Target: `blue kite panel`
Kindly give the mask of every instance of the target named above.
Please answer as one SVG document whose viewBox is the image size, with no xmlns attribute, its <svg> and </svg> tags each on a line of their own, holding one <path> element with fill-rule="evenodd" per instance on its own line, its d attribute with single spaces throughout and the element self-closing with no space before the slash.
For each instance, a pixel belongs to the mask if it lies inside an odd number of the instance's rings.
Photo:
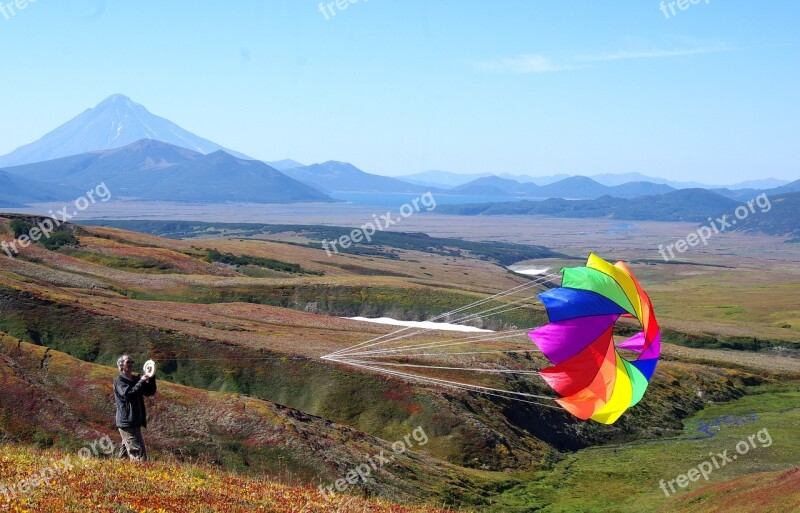
<svg viewBox="0 0 800 513">
<path fill-rule="evenodd" d="M 546 307 L 550 322 L 556 322 L 586 316 L 617 314 L 625 314 L 626 310 L 611 300 L 596 292 L 565 287 L 559 287 L 539 294 L 538 297 Z"/>
</svg>

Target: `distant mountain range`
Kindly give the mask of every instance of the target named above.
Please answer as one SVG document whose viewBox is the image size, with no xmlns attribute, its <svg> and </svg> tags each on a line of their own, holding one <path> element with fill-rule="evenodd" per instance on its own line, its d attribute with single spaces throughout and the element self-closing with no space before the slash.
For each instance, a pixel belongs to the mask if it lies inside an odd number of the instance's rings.
<svg viewBox="0 0 800 513">
<path fill-rule="evenodd" d="M 81 193 L 104 181 L 115 197 L 130 197 L 148 200 L 185 201 L 216 203 L 228 201 L 270 203 L 332 201 L 326 194 L 291 178 L 260 161 L 240 159 L 222 151 L 217 151 L 207 155 L 170 144 L 152 140 L 141 140 L 122 148 L 93 152 L 37 163 L 6 168 L 5 173 L 18 179 L 25 178 L 48 183 L 57 199 L 75 198 L 75 191 Z M 19 186 L 17 203 L 44 201 L 40 194 L 31 196 L 38 188 Z"/>
<path fill-rule="evenodd" d="M 606 196 L 590 200 L 568 200 L 555 198 L 542 201 L 523 201 L 466 205 L 443 205 L 437 208 L 438 213 L 465 215 L 543 215 L 559 217 L 580 218 L 604 217 L 623 220 L 644 220 L 706 222 L 709 216 L 731 213 L 742 203 L 705 189 L 679 189 L 662 194 L 632 198 L 618 198 Z"/>
<path fill-rule="evenodd" d="M 515 180 L 493 176 L 480 178 L 450 190 L 458 194 L 495 195 L 507 194 L 542 199 L 553 198 L 576 199 L 594 199 L 605 195 L 622 198 L 630 198 L 640 196 L 666 193 L 675 189 L 667 185 L 648 182 L 632 182 L 610 187 L 599 183 L 590 178 L 579 176 L 568 177 L 559 181 L 542 186 L 532 183 L 521 183 Z"/>
<path fill-rule="evenodd" d="M 667 185 L 672 189 L 701 188 L 707 189 L 736 191 L 741 190 L 763 190 L 775 188 L 789 183 L 788 181 L 771 178 L 741 182 L 723 187 L 696 182 L 689 182 L 673 181 L 633 172 L 635 173 L 607 173 L 588 176 L 594 181 L 602 185 L 613 187 L 629 183 L 644 182 Z M 560 174 L 543 176 L 515 175 L 508 173 L 495 173 L 463 174 L 441 171 L 430 171 L 411 175 L 406 175 L 395 177 L 403 180 L 443 188 L 451 188 L 467 184 L 480 178 L 492 176 L 524 184 L 531 183 L 541 186 L 549 185 L 570 178 L 578 177 L 583 175 L 574 175 Z"/>
<path fill-rule="evenodd" d="M 366 173 L 351 164 L 342 162 L 329 161 L 324 163 L 297 168 L 283 170 L 286 175 L 310 186 L 326 192 L 349 191 L 347 192 L 410 193 L 441 192 L 426 186 L 405 182 L 394 178 Z"/>
<path fill-rule="evenodd" d="M 104 181 L 115 195 L 140 199 L 209 202 L 241 201 L 269 203 L 276 202 L 332 201 L 328 194 L 333 192 L 436 194 L 480 198 L 537 199 L 557 198 L 581 200 L 650 197 L 668 194 L 675 189 L 694 187 L 711 188 L 702 184 L 674 182 L 637 173 L 597 175 L 593 177 L 556 175 L 538 177 L 429 171 L 397 178 L 367 173 L 349 163 L 332 161 L 308 165 L 289 159 L 272 162 L 261 162 L 191 133 L 172 122 L 156 115 L 124 95 L 115 94 L 35 141 L 0 158 L 0 206 L 8 208 L 28 203 L 70 198 Z M 797 184 L 769 178 L 715 189 L 716 194 L 737 202 L 750 199 L 766 189 L 781 193 L 797 191 Z M 605 199 L 605 208 L 617 203 Z"/>
</svg>

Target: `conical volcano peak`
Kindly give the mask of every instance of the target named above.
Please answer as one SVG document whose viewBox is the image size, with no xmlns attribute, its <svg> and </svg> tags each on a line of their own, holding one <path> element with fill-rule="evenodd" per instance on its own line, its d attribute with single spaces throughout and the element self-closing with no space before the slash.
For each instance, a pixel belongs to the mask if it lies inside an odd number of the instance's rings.
<svg viewBox="0 0 800 513">
<path fill-rule="evenodd" d="M 0 166 L 7 167 L 51 160 L 91 152 L 122 148 L 142 139 L 149 139 L 189 149 L 196 152 L 207 154 L 222 150 L 239 158 L 250 159 L 250 157 L 225 148 L 220 145 L 191 133 L 169 120 L 151 113 L 147 108 L 123 94 L 114 94 L 34 142 L 19 148 L 7 155 L 0 157 Z"/>
</svg>

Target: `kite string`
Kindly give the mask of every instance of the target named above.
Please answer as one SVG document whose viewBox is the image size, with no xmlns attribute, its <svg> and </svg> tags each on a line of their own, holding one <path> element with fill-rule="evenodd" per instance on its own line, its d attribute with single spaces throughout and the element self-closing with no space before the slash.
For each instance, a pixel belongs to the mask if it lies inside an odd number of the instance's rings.
<svg viewBox="0 0 800 513">
<path fill-rule="evenodd" d="M 361 351 L 370 347 L 370 346 L 363 347 L 356 351 L 348 351 L 333 356 L 342 356 L 358 354 L 362 354 L 366 352 L 372 352 L 391 351 L 395 348 L 381 348 L 375 349 L 373 344 L 373 349 L 369 349 L 369 351 Z M 384 341 L 382 343 L 394 342 L 422 334 L 428 331 L 436 331 L 433 329 L 428 329 L 418 332 L 408 334 Z M 486 314 L 489 315 L 494 315 L 511 311 L 527 306 L 529 305 L 521 305 L 523 306 L 512 307 L 499 311 L 494 314 Z M 487 336 L 485 332 L 477 337 L 483 338 Z M 460 338 L 454 340 L 467 340 L 475 337 L 468 337 L 464 339 Z M 405 346 L 403 347 L 414 347 L 420 344 L 415 344 L 417 345 Z M 425 342 L 421 344 L 429 344 L 432 342 Z"/>
<path fill-rule="evenodd" d="M 474 301 L 474 302 L 447 312 L 445 312 L 428 320 L 428 322 L 432 322 L 464 310 L 467 310 L 491 300 L 506 295 L 514 293 L 515 290 L 532 286 L 533 281 L 510 288 L 489 297 Z M 332 355 L 373 342 L 413 328 L 410 326 L 398 329 L 393 332 L 381 335 L 355 345 L 349 348 L 345 348 L 331 353 Z"/>
<path fill-rule="evenodd" d="M 428 320 L 429 323 L 465 310 L 468 310 L 497 298 L 515 294 L 526 288 L 538 285 L 551 278 L 559 275 L 559 273 L 552 273 L 552 274 L 540 277 L 526 283 L 519 285 L 498 293 L 492 296 L 478 300 L 472 303 L 441 314 Z M 382 339 L 413 328 L 413 325 L 396 330 L 393 332 L 378 336 L 350 347 L 342 349 L 330 354 L 337 354 L 351 349 L 355 349 L 366 344 Z"/>
<path fill-rule="evenodd" d="M 469 305 L 444 313 L 432 318 L 426 322 L 431 322 L 454 314 L 461 311 L 467 310 L 496 298 L 519 293 L 521 288 L 531 287 L 540 285 L 547 281 L 551 278 L 559 275 L 559 273 L 553 273 L 513 288 L 475 302 Z M 357 349 L 362 349 L 417 335 L 435 330 L 435 328 L 427 328 L 413 333 L 378 341 L 382 338 L 390 337 L 415 327 L 406 327 L 395 331 L 331 353 L 326 356 L 332 356 L 342 354 L 349 353 Z M 527 298 L 495 307 L 463 317 L 452 322 L 454 324 L 467 321 L 480 319 L 488 315 L 496 315 L 500 313 L 505 313 L 504 311 L 491 314 L 487 313 L 529 300 Z"/>
<path fill-rule="evenodd" d="M 416 364 L 407 364 L 383 362 L 371 362 L 353 359 L 349 359 L 345 360 L 335 360 L 338 361 L 345 361 L 349 363 L 358 363 L 369 364 L 379 366 L 405 367 L 447 370 L 468 371 L 477 372 L 509 374 L 538 374 L 539 371 L 527 370 L 501 369 L 491 369 L 464 367 L 455 367 L 428 365 Z"/>
<path fill-rule="evenodd" d="M 529 331 L 526 329 L 513 331 L 501 336 L 484 334 L 479 336 L 473 337 L 453 339 L 437 342 L 428 342 L 421 344 L 399 347 L 401 348 L 391 348 L 352 353 L 348 353 L 345 355 L 336 355 L 341 356 L 389 355 L 392 353 L 404 352 L 416 349 L 431 349 L 439 347 L 446 347 L 481 342 L 488 342 L 510 338 L 518 337 L 524 332 Z"/>
<path fill-rule="evenodd" d="M 516 392 L 489 387 L 487 387 L 434 378 L 424 377 L 399 371 L 395 371 L 349 361 L 345 360 L 335 360 L 338 362 L 373 371 L 411 380 L 415 380 L 430 383 L 437 385 L 500 397 L 558 409 L 560 408 L 549 404 L 539 403 L 523 399 L 520 397 L 527 397 L 537 399 L 553 400 L 557 399 L 556 397 L 535 395 L 521 392 Z"/>
<path fill-rule="evenodd" d="M 416 353 L 407 356 L 419 357 L 422 356 L 446 356 L 465 355 L 488 354 L 498 354 L 521 353 L 530 353 L 536 351 L 533 349 L 522 349 L 518 350 L 504 350 L 482 351 L 459 352 L 437 353 Z M 357 352 L 355 355 L 362 359 L 365 358 L 385 358 L 388 357 L 380 353 L 376 354 L 372 354 L 366 353 L 359 355 Z M 398 355 L 402 357 L 407 355 Z"/>
<path fill-rule="evenodd" d="M 503 309 L 493 313 L 482 315 L 475 319 L 481 319 L 485 317 L 506 313 L 533 305 L 527 303 L 517 306 L 512 306 L 516 303 L 510 303 L 502 307 Z M 422 332 L 401 336 L 390 340 L 384 341 L 387 342 L 400 340 L 421 334 Z M 378 349 L 371 349 L 366 352 L 375 352 L 388 351 L 395 348 L 380 348 Z M 365 351 L 360 351 L 357 353 L 350 351 L 338 354 L 345 354 L 349 355 L 362 353 Z M 452 340 L 467 340 L 475 337 L 460 338 Z M 477 337 L 483 337 L 492 336 L 485 333 Z M 425 331 L 437 331 L 434 329 L 429 329 Z M 424 342 L 421 344 L 429 344 L 432 342 Z M 526 330 L 513 330 L 516 331 L 528 331 Z M 416 347 L 413 345 L 411 346 L 403 346 L 406 347 Z M 474 320 L 472 319 L 464 319 L 467 320 Z M 362 350 L 367 348 L 365 346 Z"/>
<path fill-rule="evenodd" d="M 330 355 L 344 354 L 350 352 L 361 349 L 361 350 L 398 340 L 418 335 L 432 330 L 432 328 L 422 329 L 412 326 L 408 326 L 383 335 L 375 338 L 335 352 Z M 481 313 L 480 311 L 478 314 L 472 314 L 457 320 L 457 322 L 462 322 L 475 317 Z M 432 318 L 428 323 L 453 314 L 452 312 L 448 312 L 439 316 Z M 414 329 L 418 330 L 404 335 L 398 335 L 398 334 Z M 377 340 L 383 338 L 386 340 Z"/>
<path fill-rule="evenodd" d="M 451 321 L 450 325 L 468 321 L 480 320 L 486 317 L 497 315 L 529 306 L 534 306 L 530 303 L 527 303 L 528 298 L 523 298 L 523 299 L 502 305 L 458 319 Z M 432 331 L 437 331 L 437 328 L 424 328 L 421 331 L 396 337 L 382 341 L 381 344 L 403 339 L 418 335 Z M 352 354 L 349 350 L 339 354 Z M 522 305 L 514 307 L 516 304 L 523 303 Z M 494 310 L 500 310 L 493 313 L 488 313 Z M 366 349 L 366 347 L 362 347 L 361 349 Z"/>
</svg>

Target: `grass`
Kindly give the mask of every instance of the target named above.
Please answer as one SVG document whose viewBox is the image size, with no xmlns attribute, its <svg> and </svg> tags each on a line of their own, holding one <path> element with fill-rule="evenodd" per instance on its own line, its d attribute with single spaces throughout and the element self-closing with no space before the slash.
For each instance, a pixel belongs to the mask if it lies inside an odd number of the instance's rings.
<svg viewBox="0 0 800 513">
<path fill-rule="evenodd" d="M 763 472 L 779 475 L 797 466 L 800 461 L 800 440 L 797 436 L 800 422 L 800 384 L 761 386 L 740 399 L 728 403 L 711 405 L 685 421 L 685 431 L 675 439 L 642 441 L 630 444 L 582 450 L 569 456 L 551 470 L 530 474 L 516 486 L 505 491 L 487 511 L 520 513 L 533 511 L 551 513 L 580 511 L 586 513 L 615 512 L 710 511 L 702 508 L 715 504 L 720 498 L 723 483 Z M 756 446 L 732 462 L 713 471 L 708 482 L 690 483 L 686 490 L 674 485 L 679 492 L 667 497 L 660 487 L 660 480 L 668 482 L 715 455 L 727 450 L 729 455 L 734 455 L 737 443 L 765 430 L 772 442 L 767 448 L 757 437 Z M 761 488 L 759 503 L 738 504 L 736 511 L 790 511 L 800 498 L 795 488 L 790 495 L 768 494 Z M 695 509 L 686 509 L 689 496 Z M 709 437 L 701 428 L 713 434 Z"/>
<path fill-rule="evenodd" d="M 92 263 L 111 268 L 135 272 L 158 273 L 167 273 L 176 272 L 176 269 L 168 263 L 151 258 L 144 258 L 126 257 L 100 254 L 75 248 L 63 248 L 59 251 L 63 254 Z"/>
<path fill-rule="evenodd" d="M 346 513 L 438 513 L 446 510 L 425 506 L 406 506 L 379 499 L 362 499 L 346 495 L 324 496 L 312 487 L 288 486 L 275 481 L 240 476 L 209 466 L 188 465 L 170 461 L 140 464 L 111 459 L 93 458 L 83 461 L 74 453 L 38 450 L 13 444 L 0 445 L 0 482 L 7 487 L 28 479 L 58 461 L 69 458 L 74 468 L 65 470 L 47 483 L 40 484 L 27 494 L 7 497 L 0 493 L 0 509 L 14 513 L 41 512 L 78 513 L 88 511 L 108 513 L 173 512 L 249 512 L 254 511 L 276 513 L 293 512 Z"/>
</svg>

